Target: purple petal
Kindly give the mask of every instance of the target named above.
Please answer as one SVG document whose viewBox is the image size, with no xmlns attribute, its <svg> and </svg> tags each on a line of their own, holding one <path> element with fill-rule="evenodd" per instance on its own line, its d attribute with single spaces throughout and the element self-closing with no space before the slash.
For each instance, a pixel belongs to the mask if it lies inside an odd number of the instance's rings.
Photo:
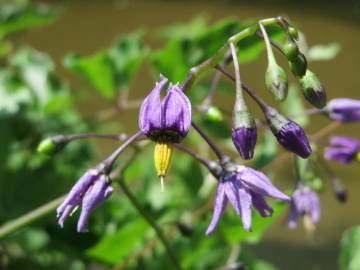
<svg viewBox="0 0 360 270">
<path fill-rule="evenodd" d="M 236 182 L 236 184 L 235 184 L 237 188 L 238 196 L 240 200 L 241 217 L 244 229 L 248 231 L 252 230 L 251 229 L 252 221 L 252 216 L 251 209 L 252 199 L 250 193 L 242 186 L 240 182 Z"/>
<path fill-rule="evenodd" d="M 309 196 L 310 203 L 311 207 L 310 212 L 311 219 L 314 224 L 318 223 L 318 222 L 320 219 L 321 210 L 320 206 L 320 202 L 318 197 L 316 193 L 314 192 L 312 192 Z"/>
<path fill-rule="evenodd" d="M 141 131 L 148 136 L 150 135 L 152 131 L 161 129 L 162 116 L 161 111 L 161 98 L 160 94 L 166 84 L 168 79 L 161 75 L 160 76 L 160 82 L 156 83 L 156 86 L 144 100 L 142 104 L 140 109 L 139 120 L 139 126 Z"/>
<path fill-rule="evenodd" d="M 191 125 L 191 104 L 188 98 L 177 85 L 172 85 L 174 86 L 170 86 L 162 104 L 162 127 L 163 129 L 175 131 L 177 133 L 182 137 L 185 137 L 188 132 Z"/>
<path fill-rule="evenodd" d="M 327 110 L 331 119 L 343 122 L 347 122 L 360 121 L 360 100 L 351 99 L 347 98 L 337 98 L 339 99 L 334 99 L 329 102 L 327 108 Z"/>
<path fill-rule="evenodd" d="M 273 214 L 273 210 L 267 203 L 264 198 L 264 197 L 259 194 L 252 191 L 251 190 L 252 202 L 253 204 L 262 217 L 268 217 L 272 215 Z"/>
<path fill-rule="evenodd" d="M 236 184 L 234 180 L 234 177 L 232 177 L 228 180 L 224 181 L 225 191 L 225 193 L 229 201 L 233 207 L 235 211 L 238 215 L 241 215 L 241 208 L 239 194 Z"/>
<path fill-rule="evenodd" d="M 296 205 L 295 205 L 293 201 L 292 201 L 290 206 L 290 210 L 289 217 L 288 225 L 290 229 L 295 229 L 297 226 L 297 220 L 299 216 Z"/>
<path fill-rule="evenodd" d="M 67 217 L 68 217 L 69 213 L 67 214 L 66 215 L 65 210 L 69 208 L 69 206 L 70 206 L 72 210 L 75 206 L 80 204 L 83 197 L 86 192 L 89 188 L 96 180 L 99 176 L 99 172 L 97 170 L 91 169 L 93 170 L 88 170 L 77 182 L 70 191 L 68 195 L 64 201 L 57 209 L 57 217 L 62 217 L 62 225 Z"/>
<path fill-rule="evenodd" d="M 267 196 L 284 201 L 290 202 L 290 197 L 286 195 L 277 189 L 266 176 L 262 173 L 253 169 L 248 167 L 242 166 L 239 170 L 237 174 L 237 179 L 243 182 L 246 187 L 255 192 L 263 196 Z"/>
<path fill-rule="evenodd" d="M 111 195 L 112 189 L 109 185 L 109 181 L 108 176 L 102 175 L 88 191 L 85 195 L 82 202 L 82 207 L 80 216 L 78 222 L 77 228 L 78 232 L 87 232 L 87 227 L 88 219 L 91 213 L 103 202 Z"/>
<path fill-rule="evenodd" d="M 228 200 L 226 196 L 225 195 L 225 186 L 223 182 L 219 182 L 216 193 L 215 197 L 214 210 L 213 216 L 209 226 L 208 227 L 206 231 L 206 235 L 210 235 L 213 232 L 217 225 L 220 219 L 223 214 L 227 204 Z"/>
</svg>

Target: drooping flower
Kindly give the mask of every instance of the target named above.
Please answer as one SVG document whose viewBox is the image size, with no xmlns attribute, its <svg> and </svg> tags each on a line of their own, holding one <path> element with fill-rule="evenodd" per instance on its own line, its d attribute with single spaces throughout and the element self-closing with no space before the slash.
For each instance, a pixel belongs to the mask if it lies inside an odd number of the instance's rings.
<svg viewBox="0 0 360 270">
<path fill-rule="evenodd" d="M 69 216 L 81 205 L 81 212 L 77 228 L 78 232 L 86 232 L 89 215 L 104 201 L 111 195 L 113 189 L 110 185 L 110 181 L 109 177 L 101 172 L 97 169 L 90 169 L 83 175 L 73 187 L 62 204 L 57 208 L 57 212 L 58 222 L 61 227 L 63 227 L 64 223 Z"/>
<path fill-rule="evenodd" d="M 326 111 L 329 117 L 334 120 L 342 122 L 355 122 L 360 121 L 360 100 L 345 98 L 338 98 L 330 101 L 326 107 Z"/>
<path fill-rule="evenodd" d="M 342 164 L 347 164 L 353 161 L 357 156 L 360 150 L 360 141 L 356 139 L 350 137 L 340 136 L 335 136 L 330 139 L 330 144 L 324 151 L 324 157 L 329 160 L 334 160 Z"/>
<path fill-rule="evenodd" d="M 302 184 L 301 183 L 293 194 L 291 200 L 291 205 L 288 226 L 289 224 L 289 228 L 294 229 L 297 227 L 297 221 L 299 217 L 304 217 L 304 223 L 307 229 L 311 231 L 314 230 L 315 226 L 318 222 L 320 218 L 320 202 L 316 192 L 312 191 L 309 187 Z"/>
<path fill-rule="evenodd" d="M 168 79 L 161 75 L 160 80 L 155 87 L 145 99 L 141 106 L 139 118 L 139 126 L 141 131 L 147 136 L 156 142 L 154 157 L 157 173 L 161 180 L 165 177 L 170 163 L 172 152 L 172 143 L 179 143 L 187 134 L 191 125 L 191 104 L 189 100 L 179 87 L 178 85 L 170 85 L 163 100 L 161 102 L 161 93 L 167 83 Z"/>
<path fill-rule="evenodd" d="M 252 217 L 251 210 L 253 206 L 263 217 L 268 217 L 273 213 L 273 209 L 267 204 L 264 198 L 266 196 L 288 202 L 291 201 L 289 197 L 277 189 L 264 174 L 248 167 L 242 166 L 236 166 L 236 172 L 227 171 L 219 180 L 215 197 L 214 213 L 210 224 L 205 234 L 209 235 L 214 231 L 229 201 L 236 212 L 241 217 L 244 229 L 250 231 L 251 230 L 252 222 Z"/>
<path fill-rule="evenodd" d="M 270 126 L 271 131 L 275 136 L 280 144 L 285 148 L 303 158 L 306 158 L 310 156 L 312 152 L 309 142 L 304 130 L 296 123 L 280 114 L 277 110 L 272 108 L 268 108 L 265 114 L 267 120 Z"/>
</svg>

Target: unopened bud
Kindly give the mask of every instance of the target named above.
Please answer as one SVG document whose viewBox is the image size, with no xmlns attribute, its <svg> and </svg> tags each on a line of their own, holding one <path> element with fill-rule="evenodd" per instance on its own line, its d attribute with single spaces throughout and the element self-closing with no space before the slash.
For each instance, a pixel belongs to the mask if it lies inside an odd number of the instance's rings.
<svg viewBox="0 0 360 270">
<path fill-rule="evenodd" d="M 40 142 L 37 148 L 37 152 L 43 154 L 50 156 L 61 150 L 66 144 L 66 141 L 62 139 L 65 138 L 61 135 L 58 136 L 50 137 L 45 139 Z"/>
<path fill-rule="evenodd" d="M 324 88 L 321 83 L 317 77 L 313 72 L 308 69 L 307 69 L 306 73 L 299 81 L 301 88 L 306 99 L 309 102 L 314 106 L 318 108 L 322 108 L 326 106 L 326 93 Z"/>
<path fill-rule="evenodd" d="M 223 117 L 222 113 L 217 107 L 213 106 L 209 106 L 204 112 L 203 116 L 206 118 L 204 119 L 210 122 L 221 122 L 223 119 Z"/>
<path fill-rule="evenodd" d="M 295 58 L 290 61 L 289 62 L 290 68 L 292 72 L 295 76 L 300 77 L 300 78 L 304 76 L 306 72 L 307 68 L 307 61 L 305 57 L 302 53 L 299 53 L 296 58 Z"/>
<path fill-rule="evenodd" d="M 295 39 L 296 40 L 300 39 L 299 38 L 299 34 L 297 29 L 291 26 L 288 27 L 288 32 L 291 38 Z"/>
<path fill-rule="evenodd" d="M 309 142 L 304 130 L 298 124 L 282 115 L 274 108 L 268 108 L 265 114 L 267 120 L 270 126 L 271 131 L 275 136 L 280 144 L 285 148 L 303 158 L 306 158 L 310 156 L 312 152 Z"/>
<path fill-rule="evenodd" d="M 333 187 L 335 195 L 338 200 L 339 201 L 343 203 L 347 201 L 347 192 L 346 188 L 343 185 L 340 179 L 339 178 L 335 178 L 331 181 L 333 181 Z"/>
<path fill-rule="evenodd" d="M 235 106 L 233 114 L 232 129 L 232 140 L 236 148 L 240 155 L 243 159 L 247 160 L 252 158 L 254 154 L 254 149 L 256 144 L 257 138 L 257 134 L 256 123 L 247 107 L 242 107 L 241 111 L 236 109 L 238 108 Z"/>
<path fill-rule="evenodd" d="M 288 40 L 284 46 L 283 49 L 285 55 L 289 61 L 296 60 L 297 57 L 299 53 L 299 49 L 297 45 L 294 41 L 290 40 Z"/>
<path fill-rule="evenodd" d="M 266 71 L 265 76 L 265 82 L 268 89 L 272 94 L 277 101 L 282 101 L 286 99 L 288 91 L 288 79 L 285 72 L 280 66 L 275 63 L 270 62 Z"/>
</svg>

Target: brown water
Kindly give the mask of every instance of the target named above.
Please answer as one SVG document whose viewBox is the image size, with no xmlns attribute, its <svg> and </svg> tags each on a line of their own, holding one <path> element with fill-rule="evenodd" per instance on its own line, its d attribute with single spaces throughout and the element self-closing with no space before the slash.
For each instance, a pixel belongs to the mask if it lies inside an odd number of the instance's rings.
<svg viewBox="0 0 360 270">
<path fill-rule="evenodd" d="M 341 44 L 342 50 L 338 57 L 332 61 L 311 63 L 311 67 L 319 76 L 326 87 L 330 98 L 349 96 L 360 99 L 360 34 L 359 5 L 350 3 L 338 4 L 302 2 L 302 4 L 279 4 L 284 1 L 265 1 L 255 4 L 245 3 L 241 4 L 235 1 L 197 1 L 122 1 L 62 1 L 66 9 L 63 17 L 53 25 L 23 34 L 20 39 L 38 49 L 49 53 L 57 61 L 60 74 L 69 79 L 76 90 L 89 89 L 88 85 L 62 68 L 60 64 L 62 57 L 71 50 L 87 54 L 109 45 L 115 37 L 141 27 L 151 30 L 176 22 L 188 20 L 197 15 L 204 13 L 210 15 L 213 20 L 220 19 L 229 16 L 235 16 L 240 19 L 271 17 L 282 14 L 289 17 L 306 33 L 309 44 L 326 43 L 337 41 Z M 350 197 L 348 203 L 341 205 L 335 201 L 330 187 L 321 196 L 323 206 L 321 219 L 315 239 L 307 239 L 302 229 L 293 232 L 287 229 L 283 221 L 278 222 L 267 234 L 264 242 L 255 248 L 256 255 L 275 263 L 282 269 L 337 269 L 337 247 L 342 231 L 349 227 L 360 223 L 360 217 L 357 208 L 360 203 L 359 190 L 360 190 L 359 163 L 348 166 L 338 166 L 334 164 L 334 168 L 344 180 L 350 192 Z M 255 89 L 263 87 L 263 72 L 265 68 L 265 58 L 243 68 L 243 76 Z M 112 105 L 94 95 L 94 99 L 79 103 L 79 110 L 87 117 L 95 110 L 102 109 Z M 147 88 L 152 86 L 151 76 L 144 70 L 134 86 L 135 96 L 141 96 Z M 117 116 L 119 123 L 119 131 L 135 129 L 137 112 Z M 360 125 L 348 125 L 337 130 L 337 134 L 348 134 L 359 137 Z M 329 122 L 321 118 L 316 118 L 316 126 L 309 127 L 314 131 Z M 287 181 L 293 179 L 282 179 L 280 185 Z M 271 5 L 267 2 L 279 3 Z M 111 148 L 107 145 L 106 151 Z"/>
</svg>

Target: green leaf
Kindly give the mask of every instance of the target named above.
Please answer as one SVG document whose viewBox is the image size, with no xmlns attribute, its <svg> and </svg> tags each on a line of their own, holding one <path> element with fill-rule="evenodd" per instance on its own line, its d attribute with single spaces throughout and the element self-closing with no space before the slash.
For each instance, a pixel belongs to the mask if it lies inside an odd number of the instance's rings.
<svg viewBox="0 0 360 270">
<path fill-rule="evenodd" d="M 255 152 L 255 158 L 254 167 L 258 169 L 262 168 L 271 162 L 276 156 L 278 152 L 278 146 L 277 148 L 278 143 L 275 137 L 270 131 L 267 131 L 263 137 L 262 136 L 262 140 L 257 146 Z"/>
<path fill-rule="evenodd" d="M 293 84 L 289 86 L 288 96 L 287 98 L 281 105 L 282 112 L 287 116 L 294 120 L 297 123 L 303 127 L 305 127 L 309 122 L 309 117 L 304 115 L 300 115 L 307 109 L 304 105 L 303 98 L 300 94 L 300 89 L 295 85 Z"/>
<path fill-rule="evenodd" d="M 82 56 L 76 53 L 69 53 L 64 59 L 64 66 L 76 72 L 88 81 L 103 97 L 112 99 L 119 90 L 128 88 L 146 55 L 148 50 L 141 43 L 141 39 L 143 36 L 143 31 L 139 31 L 122 38 L 118 40 L 108 49 L 101 50 L 90 56 Z"/>
<path fill-rule="evenodd" d="M 220 224 L 220 228 L 225 238 L 229 244 L 247 243 L 254 244 L 258 243 L 261 239 L 266 230 L 272 224 L 277 220 L 286 208 L 286 204 L 281 202 L 275 202 L 270 205 L 274 210 L 274 214 L 270 217 L 264 218 L 260 216 L 257 212 L 253 211 L 252 216 L 253 217 L 252 224 L 252 232 L 249 232 L 243 229 L 242 226 L 240 217 L 233 212 L 228 213 L 222 220 Z"/>
<path fill-rule="evenodd" d="M 339 52 L 340 52 L 341 48 L 340 44 L 335 42 L 330 44 L 322 45 L 316 45 L 311 47 L 308 52 L 308 57 L 306 58 L 310 61 L 323 61 L 330 60 L 336 57 Z"/>
<path fill-rule="evenodd" d="M 85 79 L 89 81 L 91 85 L 101 93 L 104 97 L 111 98 L 114 96 L 115 86 L 114 71 L 113 73 L 112 63 L 107 53 L 107 52 L 102 51 L 91 56 L 83 57 L 79 55 L 74 53 L 67 55 L 64 61 L 64 66 L 75 71 L 82 75 Z"/>
<path fill-rule="evenodd" d="M 59 11 L 44 5 L 35 5 L 31 6 L 23 2 L 16 1 L 10 2 L 1 5 L 0 14 L 0 38 L 1 38 L 9 34 L 24 30 L 32 27 L 44 25 L 49 24 L 55 21 L 59 15 Z"/>
<path fill-rule="evenodd" d="M 137 219 L 132 221 L 129 221 L 113 234 L 106 235 L 94 246 L 87 250 L 87 254 L 93 258 L 102 261 L 106 263 L 112 264 L 116 263 L 120 261 L 130 254 L 134 253 L 136 250 L 142 246 L 141 244 L 149 227 L 145 221 L 141 219 Z"/>
<path fill-rule="evenodd" d="M 141 65 L 141 64 L 148 53 L 149 49 L 142 44 L 142 39 L 144 35 L 144 31 L 139 30 L 120 39 L 116 41 L 110 49 L 109 54 L 114 66 L 115 70 L 115 75 L 116 83 L 117 87 L 121 87 L 128 88 Z"/>
<path fill-rule="evenodd" d="M 271 264 L 265 261 L 261 260 L 255 260 L 252 264 L 250 268 L 252 270 L 277 270 L 277 268 Z"/>
<path fill-rule="evenodd" d="M 343 234 L 340 245 L 340 256 L 339 258 L 340 270 L 356 270 L 360 269 L 360 226 L 358 226 L 345 231 Z"/>
</svg>

